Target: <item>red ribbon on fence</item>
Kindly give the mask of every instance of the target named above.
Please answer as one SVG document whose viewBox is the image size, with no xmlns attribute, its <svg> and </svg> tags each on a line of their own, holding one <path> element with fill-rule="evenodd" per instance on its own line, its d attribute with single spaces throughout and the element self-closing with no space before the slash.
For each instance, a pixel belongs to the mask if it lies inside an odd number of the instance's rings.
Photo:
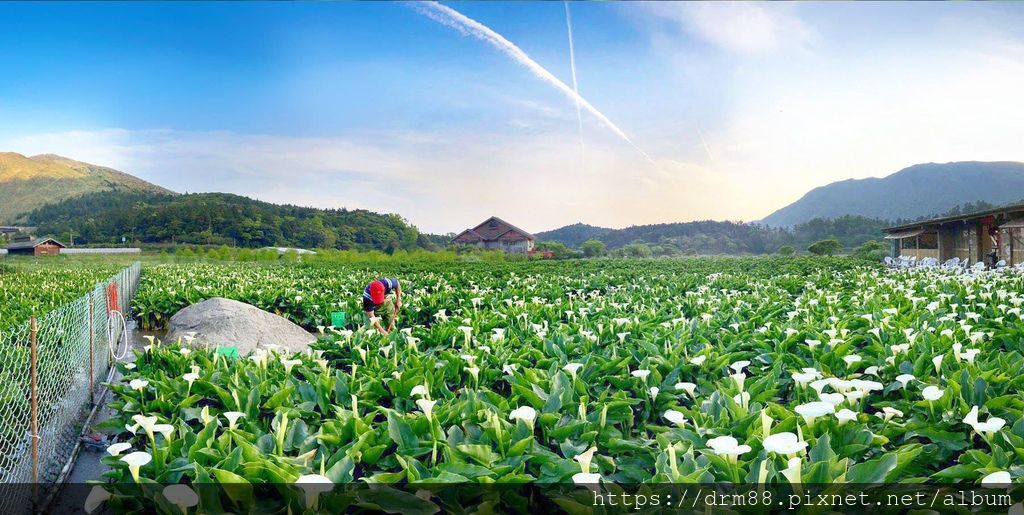
<svg viewBox="0 0 1024 515">
<path fill-rule="evenodd" d="M 108 314 L 114 311 L 120 311 L 118 295 L 118 286 L 116 282 L 112 282 L 108 284 L 106 294 L 107 292 L 107 304 Z"/>
</svg>

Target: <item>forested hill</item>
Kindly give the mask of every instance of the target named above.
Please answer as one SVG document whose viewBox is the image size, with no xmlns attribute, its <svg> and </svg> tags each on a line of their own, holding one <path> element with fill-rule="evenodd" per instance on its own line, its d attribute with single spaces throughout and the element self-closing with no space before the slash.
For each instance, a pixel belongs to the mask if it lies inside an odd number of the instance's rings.
<svg viewBox="0 0 1024 515">
<path fill-rule="evenodd" d="M 821 239 L 836 237 L 847 249 L 851 249 L 867 241 L 881 239 L 883 228 L 893 224 L 889 221 L 856 216 L 844 216 L 833 219 L 816 218 L 789 229 L 773 228 L 758 224 L 722 221 L 702 221 L 634 226 L 621 229 L 608 229 L 580 224 L 576 224 L 536 234 L 538 242 L 557 242 L 576 249 L 587 239 L 601 240 L 610 251 L 635 243 L 642 243 L 650 247 L 654 255 L 701 254 L 759 254 L 776 252 L 782 245 L 791 245 L 799 249 Z"/>
<path fill-rule="evenodd" d="M 173 192 L 130 175 L 110 168 L 82 162 L 51 154 L 28 157 L 14 152 L 0 152 L 0 225 L 15 223 L 27 212 L 44 204 L 55 202 L 85 194 L 103 191 L 115 191 L 168 194 Z"/>
<path fill-rule="evenodd" d="M 539 241 L 556 241 L 564 244 L 570 247 L 577 248 L 585 241 L 593 239 L 601 240 L 607 234 L 614 231 L 614 229 L 604 228 L 581 223 L 577 223 L 556 229 L 539 233 L 535 235 Z"/>
<path fill-rule="evenodd" d="M 815 218 L 833 218 L 845 215 L 856 215 L 886 219 L 913 219 L 947 211 L 962 203 L 981 201 L 997 205 L 1013 202 L 1024 197 L 1024 162 L 970 162 L 934 163 L 914 165 L 882 178 L 850 179 L 833 183 L 813 189 L 797 201 L 765 217 L 760 223 L 771 226 L 790 227 Z"/>
<path fill-rule="evenodd" d="M 176 195 L 111 191 L 87 194 L 43 207 L 28 214 L 29 223 L 39 228 L 38 233 L 67 238 L 72 230 L 77 244 L 120 243 L 122 238 L 143 243 L 168 243 L 221 244 L 245 247 L 279 246 L 317 248 L 395 250 L 434 246 L 428 238 L 398 215 L 375 213 L 363 210 L 328 210 L 269 203 L 231 194 L 207 193 Z"/>
</svg>

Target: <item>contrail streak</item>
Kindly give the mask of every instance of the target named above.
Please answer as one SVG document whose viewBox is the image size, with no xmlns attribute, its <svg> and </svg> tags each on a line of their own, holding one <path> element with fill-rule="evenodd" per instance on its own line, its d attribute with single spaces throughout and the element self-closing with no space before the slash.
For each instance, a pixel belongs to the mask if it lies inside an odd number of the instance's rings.
<svg viewBox="0 0 1024 515">
<path fill-rule="evenodd" d="M 709 147 L 704 137 L 702 132 L 698 130 L 698 134 L 702 144 L 708 156 L 713 164 L 717 164 L 716 160 Z"/>
<path fill-rule="evenodd" d="M 526 68 L 539 78 L 545 81 L 579 104 L 583 108 L 596 117 L 613 132 L 629 144 L 647 160 L 653 164 L 653 159 L 633 142 L 621 129 L 589 102 L 529 56 L 519 47 L 488 27 L 448 7 L 435 2 L 412 3 L 415 9 L 426 16 L 465 35 L 474 37 L 493 46 Z"/>
<path fill-rule="evenodd" d="M 581 157 L 581 165 L 585 165 L 585 146 L 583 134 L 581 107 L 579 100 L 579 94 L 574 53 L 574 45 L 570 10 L 568 0 L 564 0 L 564 5 L 566 20 L 569 50 L 570 64 L 571 72 L 572 76 L 573 90 L 576 96 L 575 103 L 578 121 L 578 129 L 580 141 Z"/>
</svg>

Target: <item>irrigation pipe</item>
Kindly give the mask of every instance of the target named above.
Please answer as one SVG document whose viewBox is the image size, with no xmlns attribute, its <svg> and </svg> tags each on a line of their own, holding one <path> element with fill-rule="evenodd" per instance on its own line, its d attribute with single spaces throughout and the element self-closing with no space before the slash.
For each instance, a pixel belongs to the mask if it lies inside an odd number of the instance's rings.
<svg viewBox="0 0 1024 515">
<path fill-rule="evenodd" d="M 125 342 L 124 351 L 119 354 L 118 350 L 120 347 L 121 336 L 114 340 L 114 329 L 117 325 L 108 325 L 108 344 L 111 356 L 115 363 L 124 359 L 129 352 L 130 346 L 129 330 L 126 319 L 123 314 L 119 310 L 114 310 L 110 312 L 112 320 L 119 321 L 122 330 L 121 333 Z"/>
</svg>

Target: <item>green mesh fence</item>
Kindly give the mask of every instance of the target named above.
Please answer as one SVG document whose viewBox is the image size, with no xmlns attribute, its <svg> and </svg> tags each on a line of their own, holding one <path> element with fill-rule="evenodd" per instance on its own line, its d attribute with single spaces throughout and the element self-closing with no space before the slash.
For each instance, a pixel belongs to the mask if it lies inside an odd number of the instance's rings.
<svg viewBox="0 0 1024 515">
<path fill-rule="evenodd" d="M 83 424 L 93 406 L 93 402 L 111 367 L 110 342 L 120 338 L 122 329 L 120 319 L 110 315 L 108 307 L 126 313 L 138 286 L 140 264 L 136 263 L 94 287 L 91 292 L 59 308 L 0 333 L 0 484 L 52 484 L 60 479 L 82 435 Z M 42 499 L 34 499 L 30 488 L 10 488 L 0 498 L 0 513 L 27 513 Z"/>
</svg>

